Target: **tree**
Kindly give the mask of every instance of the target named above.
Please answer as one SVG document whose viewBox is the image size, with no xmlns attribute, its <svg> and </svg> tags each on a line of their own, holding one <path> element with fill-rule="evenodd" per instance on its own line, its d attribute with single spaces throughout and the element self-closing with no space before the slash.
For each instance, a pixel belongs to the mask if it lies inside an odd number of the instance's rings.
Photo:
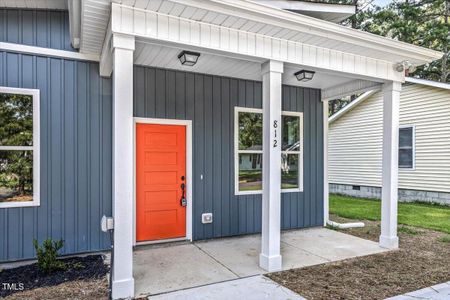
<svg viewBox="0 0 450 300">
<path fill-rule="evenodd" d="M 341 24 L 347 26 L 387 37 L 412 44 L 443 52 L 444 54 L 442 58 L 420 67 L 412 74 L 415 77 L 436 81 L 446 82 L 450 82 L 450 26 L 449 22 L 450 6 L 450 0 L 393 0 L 390 4 L 383 8 L 373 5 L 373 0 L 354 0 L 357 6 L 357 10 L 356 14 Z M 330 115 L 334 114 L 356 98 L 356 94 L 348 98 L 331 101 L 329 111 Z"/>
<path fill-rule="evenodd" d="M 376 34 L 392 38 L 401 41 L 443 52 L 444 54 L 442 58 L 426 65 L 419 67 L 414 74 L 415 77 L 437 81 L 446 82 L 450 82 L 450 66 L 448 62 L 449 58 L 450 26 L 448 22 L 450 6 L 450 0 L 407 0 L 405 1 L 395 0 L 390 4 L 383 8 L 377 7 L 361 12 L 356 16 L 357 22 L 356 28 Z"/>
</svg>

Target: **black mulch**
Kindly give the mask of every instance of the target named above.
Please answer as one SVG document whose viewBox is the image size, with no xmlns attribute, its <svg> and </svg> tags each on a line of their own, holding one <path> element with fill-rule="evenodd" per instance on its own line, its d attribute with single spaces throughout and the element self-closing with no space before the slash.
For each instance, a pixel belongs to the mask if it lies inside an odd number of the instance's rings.
<svg viewBox="0 0 450 300">
<path fill-rule="evenodd" d="M 39 270 L 36 263 L 11 269 L 1 270 L 0 273 L 0 298 L 5 297 L 21 290 L 14 290 L 4 288 L 4 283 L 14 284 L 18 287 L 21 282 L 23 285 L 23 290 L 29 290 L 40 287 L 57 285 L 65 282 L 78 280 L 95 279 L 103 278 L 109 270 L 109 268 L 103 261 L 103 257 L 100 255 L 89 255 L 91 256 L 79 257 L 75 257 L 64 259 L 60 259 L 68 266 L 63 270 L 59 270 L 49 274 L 46 274 Z"/>
</svg>

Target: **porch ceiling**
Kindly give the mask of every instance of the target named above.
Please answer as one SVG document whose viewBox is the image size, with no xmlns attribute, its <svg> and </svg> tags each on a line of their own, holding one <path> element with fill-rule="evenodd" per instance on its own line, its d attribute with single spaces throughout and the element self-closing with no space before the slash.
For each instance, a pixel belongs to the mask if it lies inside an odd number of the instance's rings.
<svg viewBox="0 0 450 300">
<path fill-rule="evenodd" d="M 177 57 L 180 52 L 185 49 L 150 43 L 141 40 L 137 40 L 134 55 L 134 64 L 139 65 L 201 73 L 222 76 L 261 81 L 261 65 L 264 60 L 246 60 L 204 52 L 200 52 L 200 56 L 196 65 L 192 66 L 186 66 L 182 65 Z M 336 74 L 329 73 L 316 69 L 305 67 L 305 69 L 316 71 L 316 73 L 312 81 L 306 82 L 299 82 L 294 75 L 294 73 L 304 68 L 303 67 L 286 64 L 284 69 L 283 78 L 283 84 L 321 89 L 328 89 L 328 88 L 349 83 L 357 79 Z"/>
</svg>

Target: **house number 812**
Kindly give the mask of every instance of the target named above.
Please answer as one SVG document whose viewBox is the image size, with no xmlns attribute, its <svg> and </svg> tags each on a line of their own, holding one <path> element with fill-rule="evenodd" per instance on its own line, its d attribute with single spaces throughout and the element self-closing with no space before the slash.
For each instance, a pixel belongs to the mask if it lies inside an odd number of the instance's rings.
<svg viewBox="0 0 450 300">
<path fill-rule="evenodd" d="M 277 133 L 278 121 L 276 120 L 274 120 L 273 124 L 274 132 L 274 136 L 275 138 L 273 142 L 273 147 L 276 148 L 277 146 Z"/>
</svg>

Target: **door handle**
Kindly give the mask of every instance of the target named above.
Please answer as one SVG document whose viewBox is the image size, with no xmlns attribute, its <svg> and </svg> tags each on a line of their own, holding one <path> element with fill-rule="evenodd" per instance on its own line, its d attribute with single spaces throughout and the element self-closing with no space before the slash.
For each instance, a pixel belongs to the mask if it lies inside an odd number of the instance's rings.
<svg viewBox="0 0 450 300">
<path fill-rule="evenodd" d="M 187 201 L 185 197 L 185 183 L 182 183 L 181 186 L 182 191 L 182 195 L 180 201 L 180 205 L 184 207 L 187 206 Z"/>
</svg>

